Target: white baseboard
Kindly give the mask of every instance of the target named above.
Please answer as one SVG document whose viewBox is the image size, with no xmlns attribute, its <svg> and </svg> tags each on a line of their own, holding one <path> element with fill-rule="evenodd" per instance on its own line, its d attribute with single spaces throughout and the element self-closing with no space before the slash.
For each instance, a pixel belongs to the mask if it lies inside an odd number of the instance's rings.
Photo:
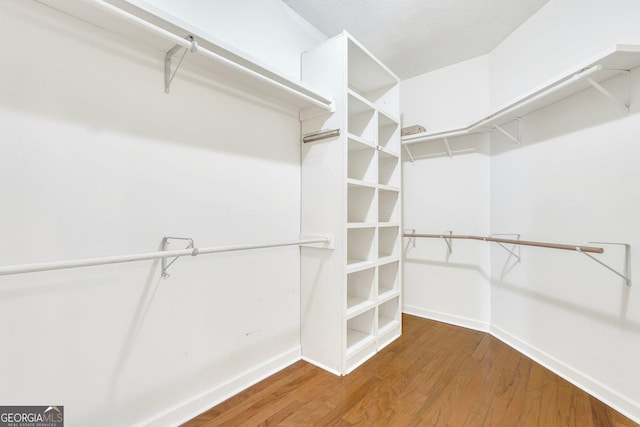
<svg viewBox="0 0 640 427">
<path fill-rule="evenodd" d="M 559 360 L 519 339 L 502 329 L 494 325 L 491 325 L 490 332 L 493 336 L 535 361 L 584 391 L 605 403 L 612 408 L 629 418 L 635 422 L 640 424 L 640 402 L 635 402 L 630 398 L 621 394 L 583 373 L 565 364 Z"/>
<path fill-rule="evenodd" d="M 490 332 L 489 323 L 465 317 L 429 310 L 414 306 L 406 305 L 403 306 L 403 312 L 412 315 L 428 319 L 442 322 L 466 328 L 484 332 Z"/>
<path fill-rule="evenodd" d="M 218 386 L 207 392 L 188 401 L 167 410 L 140 424 L 140 426 L 155 426 L 162 427 L 179 425 L 191 419 L 253 385 L 298 361 L 301 360 L 301 346 L 296 346 L 295 348 L 274 357 L 251 370 L 244 373 Z"/>
<path fill-rule="evenodd" d="M 320 363 L 319 363 L 312 359 L 310 359 L 306 357 L 302 357 L 302 360 L 324 370 L 333 374 L 337 376 L 341 376 L 342 374 L 338 371 Z"/>
</svg>

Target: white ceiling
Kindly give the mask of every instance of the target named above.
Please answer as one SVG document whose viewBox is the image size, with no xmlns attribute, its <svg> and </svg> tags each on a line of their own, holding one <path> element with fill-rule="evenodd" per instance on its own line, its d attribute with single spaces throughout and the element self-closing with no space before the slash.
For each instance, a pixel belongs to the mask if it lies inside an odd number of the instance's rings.
<svg viewBox="0 0 640 427">
<path fill-rule="evenodd" d="M 350 33 L 402 79 L 407 78 L 488 53 L 549 0 L 284 0 L 282 1 L 326 35 L 332 37 L 345 30 Z"/>
</svg>

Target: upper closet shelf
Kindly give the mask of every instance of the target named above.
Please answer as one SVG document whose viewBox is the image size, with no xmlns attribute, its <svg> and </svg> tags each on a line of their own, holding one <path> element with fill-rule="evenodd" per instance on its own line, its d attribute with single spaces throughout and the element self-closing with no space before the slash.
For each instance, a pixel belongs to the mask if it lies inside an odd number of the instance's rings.
<svg viewBox="0 0 640 427">
<path fill-rule="evenodd" d="M 314 107 L 329 110 L 333 109 L 333 100 L 324 96 L 300 81 L 286 76 L 244 53 L 220 41 L 199 29 L 193 27 L 141 0 L 86 0 L 80 1 L 58 0 L 36 0 L 42 3 L 123 37 L 133 44 L 143 44 L 165 55 L 176 45 L 192 51 L 185 54 L 183 63 L 193 64 L 240 91 L 300 109 Z M 177 64 L 185 50 L 181 49 L 174 57 Z"/>
<path fill-rule="evenodd" d="M 408 136 L 402 139 L 404 145 L 412 144 L 455 137 L 465 135 L 490 131 L 497 129 L 504 132 L 500 126 L 577 93 L 590 87 L 594 87 L 610 98 L 613 96 L 598 84 L 619 74 L 640 66 L 640 45 L 618 45 L 582 65 L 563 74 L 559 77 L 523 95 L 507 105 L 472 123 L 469 126 L 431 134 L 421 134 Z"/>
</svg>

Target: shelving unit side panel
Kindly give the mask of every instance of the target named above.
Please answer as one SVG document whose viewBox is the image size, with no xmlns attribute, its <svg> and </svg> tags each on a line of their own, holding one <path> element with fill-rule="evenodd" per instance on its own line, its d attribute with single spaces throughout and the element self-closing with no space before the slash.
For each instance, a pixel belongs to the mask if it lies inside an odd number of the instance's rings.
<svg viewBox="0 0 640 427">
<path fill-rule="evenodd" d="M 302 55 L 302 79 L 305 83 L 322 88 L 325 93 L 335 94 L 335 112 L 320 114 L 302 121 L 302 134 L 328 129 L 340 129 L 341 133 L 339 137 L 302 144 L 301 156 L 302 174 L 302 193 L 301 224 L 302 234 L 333 234 L 336 248 L 332 251 L 309 248 L 303 248 L 301 252 L 301 333 L 302 355 L 306 359 L 337 372 L 342 372 L 346 339 L 343 322 L 343 317 L 346 310 L 346 277 L 344 273 L 346 258 L 346 232 L 344 228 L 347 206 L 347 189 L 345 185 L 346 164 L 345 149 L 347 138 L 344 86 L 345 82 L 345 57 L 341 39 L 332 39 Z"/>
<path fill-rule="evenodd" d="M 343 99 L 345 96 L 346 78 L 347 80 L 346 67 L 345 41 L 340 37 L 331 39 L 311 50 L 303 52 L 301 59 L 301 78 L 302 82 L 325 94 Z M 345 109 L 339 108 L 336 104 L 336 114 Z"/>
<path fill-rule="evenodd" d="M 346 306 L 340 303 L 343 296 L 344 282 L 343 265 L 346 258 L 344 224 L 343 213 L 346 195 L 341 165 L 344 161 L 344 151 L 342 147 L 345 137 L 341 137 L 336 140 L 325 140 L 302 145 L 302 181 L 301 234 L 310 235 L 319 235 L 330 234 L 334 236 L 335 249 L 331 251 L 311 248 L 301 248 L 301 340 L 303 357 L 336 371 L 342 371 L 343 341 L 342 313 Z"/>
<path fill-rule="evenodd" d="M 335 260 L 343 258 L 343 251 L 339 244 L 333 251 L 313 248 L 301 248 L 301 294 L 300 321 L 302 356 L 320 366 L 325 366 L 336 372 L 341 372 L 344 354 L 343 305 L 339 303 L 342 296 L 343 266 Z"/>
</svg>

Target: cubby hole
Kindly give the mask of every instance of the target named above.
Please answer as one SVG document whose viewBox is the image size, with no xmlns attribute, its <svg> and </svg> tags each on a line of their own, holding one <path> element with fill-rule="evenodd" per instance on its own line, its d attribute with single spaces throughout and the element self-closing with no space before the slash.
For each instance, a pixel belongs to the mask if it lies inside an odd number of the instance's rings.
<svg viewBox="0 0 640 427">
<path fill-rule="evenodd" d="M 375 222 L 375 188 L 353 184 L 348 184 L 348 198 L 347 221 L 350 223 L 360 223 Z"/>
<path fill-rule="evenodd" d="M 355 228 L 347 230 L 347 252 L 348 264 L 351 265 L 361 262 L 372 261 L 374 257 L 375 228 Z"/>
<path fill-rule="evenodd" d="M 348 140 L 348 167 L 347 174 L 348 178 L 373 183 L 377 182 L 377 176 L 375 156 L 376 151 L 374 147 L 368 145 L 350 138 Z"/>
<path fill-rule="evenodd" d="M 399 231 L 399 227 L 381 227 L 379 230 L 378 254 L 380 258 L 396 256 L 398 255 L 398 247 Z"/>
<path fill-rule="evenodd" d="M 379 113 L 378 122 L 378 145 L 379 145 L 387 150 L 395 152 L 399 152 L 399 126 L 398 122 L 382 113 Z"/>
<path fill-rule="evenodd" d="M 370 106 L 361 100 L 351 94 L 348 97 L 348 133 L 369 141 L 375 141 L 376 130 L 375 127 L 375 110 Z"/>
<path fill-rule="evenodd" d="M 391 190 L 379 190 L 378 203 L 379 203 L 378 212 L 378 222 L 399 222 L 399 192 Z"/>
<path fill-rule="evenodd" d="M 349 40 L 348 45 L 348 87 L 374 104 L 378 108 L 384 109 L 388 106 L 397 105 L 399 100 L 398 80 L 379 62 L 371 56 L 359 46 L 353 40 Z"/>
<path fill-rule="evenodd" d="M 395 325 L 399 322 L 400 318 L 400 310 L 399 297 L 396 297 L 378 306 L 378 329 L 379 333 L 384 333 L 384 329 Z"/>
<path fill-rule="evenodd" d="M 400 187 L 400 174 L 399 159 L 398 157 L 382 151 L 379 151 L 378 166 L 379 173 L 378 174 L 378 180 L 379 184 L 396 187 Z"/>
<path fill-rule="evenodd" d="M 390 294 L 397 293 L 399 289 L 399 262 L 395 261 L 387 264 L 380 265 L 378 269 L 378 299 L 383 299 Z"/>
<path fill-rule="evenodd" d="M 348 312 L 354 312 L 361 308 L 373 303 L 375 297 L 374 294 L 375 289 L 374 285 L 375 281 L 375 268 L 369 268 L 369 269 L 358 271 L 347 275 L 347 308 Z"/>
<path fill-rule="evenodd" d="M 347 320 L 347 351 L 355 351 L 358 346 L 363 345 L 374 337 L 375 331 L 375 309 L 371 309 L 359 315 Z"/>
</svg>

